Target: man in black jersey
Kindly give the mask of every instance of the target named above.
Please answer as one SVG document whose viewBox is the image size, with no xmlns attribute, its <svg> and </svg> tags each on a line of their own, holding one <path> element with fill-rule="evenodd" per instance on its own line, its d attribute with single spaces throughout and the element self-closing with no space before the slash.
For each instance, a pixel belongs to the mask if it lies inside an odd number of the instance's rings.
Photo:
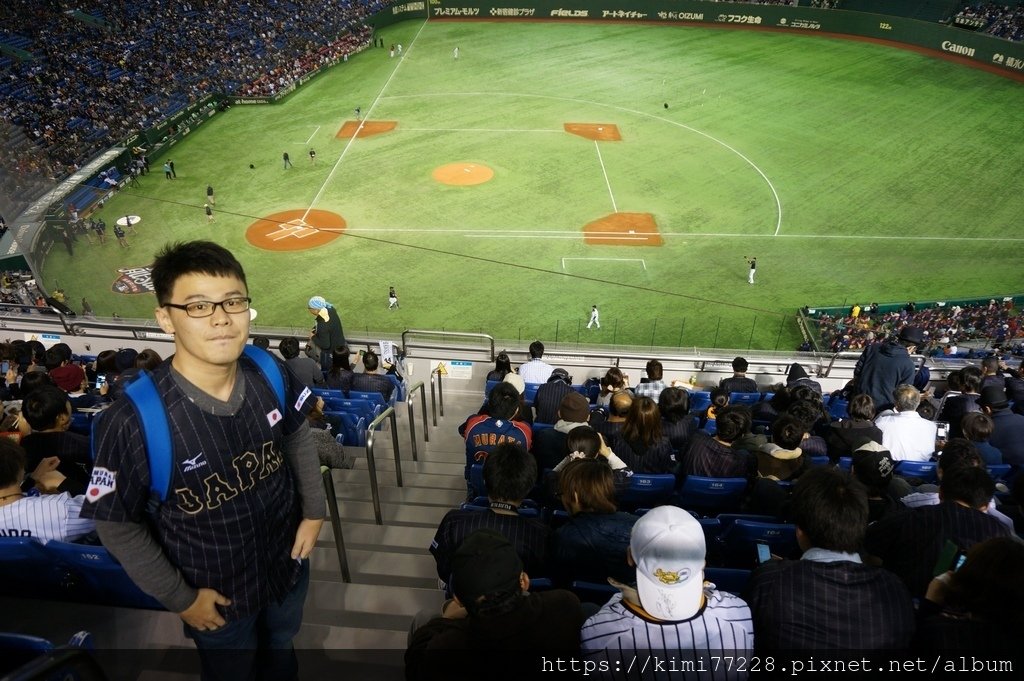
<svg viewBox="0 0 1024 681">
<path fill-rule="evenodd" d="M 166 414 L 171 440 L 170 484 L 164 502 L 152 504 L 150 457 L 133 400 L 119 399 L 101 418 L 94 433 L 95 464 L 82 517 L 95 518 L 100 538 L 137 584 L 184 620 L 186 633 L 199 647 L 203 680 L 296 679 L 298 665 L 291 642 L 300 625 L 309 576 L 308 560 L 324 518 L 324 500 L 315 448 L 304 417 L 315 405 L 316 398 L 282 362 L 277 362 L 286 391 L 283 405 L 262 371 L 242 352 L 248 339 L 250 319 L 248 289 L 242 267 L 229 251 L 211 242 L 195 241 L 171 246 L 158 255 L 153 267 L 153 282 L 159 306 L 154 313 L 162 329 L 175 336 L 175 354 L 151 373 Z"/>
</svg>

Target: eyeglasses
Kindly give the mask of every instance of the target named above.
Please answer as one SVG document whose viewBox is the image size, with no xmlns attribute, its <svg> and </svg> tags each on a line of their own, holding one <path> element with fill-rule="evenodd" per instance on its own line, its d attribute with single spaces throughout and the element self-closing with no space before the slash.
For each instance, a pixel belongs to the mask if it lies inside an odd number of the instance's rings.
<svg viewBox="0 0 1024 681">
<path fill-rule="evenodd" d="M 186 312 L 187 316 L 194 318 L 202 318 L 212 316 L 219 305 L 227 314 L 237 314 L 245 312 L 249 310 L 251 301 L 251 297 L 232 297 L 219 302 L 209 301 L 195 301 L 184 305 L 169 303 L 165 303 L 162 307 L 169 307 L 182 310 Z"/>
</svg>

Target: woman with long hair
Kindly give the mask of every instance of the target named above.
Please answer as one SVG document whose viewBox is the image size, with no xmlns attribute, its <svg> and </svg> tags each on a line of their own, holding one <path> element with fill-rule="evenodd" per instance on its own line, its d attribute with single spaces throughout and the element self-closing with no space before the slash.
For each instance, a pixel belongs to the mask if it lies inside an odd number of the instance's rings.
<svg viewBox="0 0 1024 681">
<path fill-rule="evenodd" d="M 661 417 L 657 404 L 649 398 L 641 396 L 634 399 L 621 430 L 613 440 L 612 447 L 622 460 L 635 472 L 657 474 L 673 472 L 675 466 L 672 445 L 662 432 Z"/>
</svg>

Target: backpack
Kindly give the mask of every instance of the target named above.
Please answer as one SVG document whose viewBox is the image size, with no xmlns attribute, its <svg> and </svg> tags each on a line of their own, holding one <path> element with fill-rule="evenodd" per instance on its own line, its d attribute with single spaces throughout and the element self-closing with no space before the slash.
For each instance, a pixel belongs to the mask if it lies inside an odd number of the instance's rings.
<svg viewBox="0 0 1024 681">
<path fill-rule="evenodd" d="M 124 396 L 132 405 L 137 415 L 144 439 L 151 480 L 150 484 L 151 512 L 167 499 L 171 482 L 173 445 L 165 406 L 150 372 L 143 370 L 124 389 Z M 242 354 L 253 362 L 274 393 L 281 411 L 285 412 L 285 379 L 281 368 L 268 352 L 252 345 L 246 345 Z M 92 454 L 95 461 L 96 446 L 94 426 L 91 438 Z"/>
</svg>

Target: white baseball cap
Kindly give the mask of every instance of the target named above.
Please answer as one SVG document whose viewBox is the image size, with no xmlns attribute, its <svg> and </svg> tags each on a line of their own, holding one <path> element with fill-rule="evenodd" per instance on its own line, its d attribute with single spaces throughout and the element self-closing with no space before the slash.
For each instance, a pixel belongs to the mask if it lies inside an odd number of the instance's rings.
<svg viewBox="0 0 1024 681">
<path fill-rule="evenodd" d="M 706 547 L 703 528 L 689 512 L 673 506 L 660 506 L 651 510 L 637 521 L 632 530 L 630 545 L 631 554 L 636 565 L 637 587 L 641 604 L 645 611 L 660 620 L 677 621 L 688 619 L 699 611 L 702 601 Z"/>
</svg>

